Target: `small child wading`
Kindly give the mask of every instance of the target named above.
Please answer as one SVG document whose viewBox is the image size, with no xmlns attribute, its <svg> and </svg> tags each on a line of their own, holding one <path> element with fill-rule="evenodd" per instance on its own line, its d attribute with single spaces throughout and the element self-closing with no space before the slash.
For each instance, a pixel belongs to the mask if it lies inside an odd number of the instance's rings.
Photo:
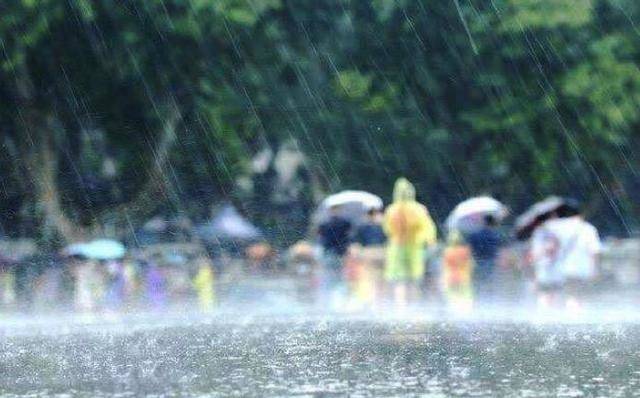
<svg viewBox="0 0 640 398">
<path fill-rule="evenodd" d="M 466 245 L 461 235 L 456 230 L 449 234 L 447 247 L 443 254 L 443 260 L 442 283 L 444 295 L 450 308 L 456 312 L 468 312 L 472 310 L 473 304 L 473 292 L 472 281 L 474 264 L 472 254 L 470 247 Z"/>
</svg>

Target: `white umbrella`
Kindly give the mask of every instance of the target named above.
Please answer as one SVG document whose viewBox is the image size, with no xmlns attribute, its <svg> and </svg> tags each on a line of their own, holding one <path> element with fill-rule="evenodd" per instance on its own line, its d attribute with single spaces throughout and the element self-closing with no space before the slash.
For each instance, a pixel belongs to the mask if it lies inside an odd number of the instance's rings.
<svg viewBox="0 0 640 398">
<path fill-rule="evenodd" d="M 211 220 L 201 225 L 196 228 L 198 235 L 203 239 L 210 241 L 215 241 L 218 239 L 225 239 L 243 241 L 248 241 L 257 239 L 262 236 L 262 232 L 241 215 L 234 206 L 227 205 Z"/>
<path fill-rule="evenodd" d="M 356 203 L 368 208 L 383 208 L 383 202 L 381 198 L 375 195 L 365 191 L 357 191 L 347 190 L 327 197 L 322 203 L 321 207 L 327 208 L 347 205 L 352 203 Z"/>
<path fill-rule="evenodd" d="M 316 213 L 315 218 L 318 222 L 328 217 L 330 209 L 337 206 L 341 206 L 341 215 L 352 220 L 356 220 L 363 216 L 370 209 L 383 209 L 383 202 L 381 198 L 371 193 L 364 191 L 347 190 L 329 196 L 322 201 Z"/>
<path fill-rule="evenodd" d="M 491 215 L 500 221 L 506 217 L 508 213 L 506 206 L 494 198 L 487 196 L 481 196 L 468 199 L 458 204 L 450 214 L 446 221 L 447 228 L 450 230 L 455 229 L 468 229 L 477 226 L 484 216 Z"/>
</svg>

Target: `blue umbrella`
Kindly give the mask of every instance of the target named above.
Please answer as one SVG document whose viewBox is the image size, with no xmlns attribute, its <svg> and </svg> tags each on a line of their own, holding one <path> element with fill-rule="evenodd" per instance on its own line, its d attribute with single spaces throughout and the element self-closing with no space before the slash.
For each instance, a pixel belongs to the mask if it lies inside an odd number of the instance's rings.
<svg viewBox="0 0 640 398">
<path fill-rule="evenodd" d="M 108 239 L 100 239 L 85 243 L 78 243 L 70 245 L 64 250 L 64 254 L 72 256 L 81 256 L 89 259 L 102 260 L 110 260 L 122 258 L 126 254 L 126 249 L 123 244 L 117 241 Z"/>
</svg>

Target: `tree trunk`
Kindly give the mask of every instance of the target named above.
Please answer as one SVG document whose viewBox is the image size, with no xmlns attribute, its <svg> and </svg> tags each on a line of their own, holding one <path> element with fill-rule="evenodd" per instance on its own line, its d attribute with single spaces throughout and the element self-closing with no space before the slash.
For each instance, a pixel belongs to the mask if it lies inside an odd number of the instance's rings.
<svg viewBox="0 0 640 398">
<path fill-rule="evenodd" d="M 54 145 L 52 124 L 49 120 L 47 127 L 39 136 L 38 142 L 34 142 L 29 156 L 28 167 L 34 190 L 34 199 L 38 210 L 42 218 L 42 230 L 47 241 L 58 238 L 66 242 L 76 242 L 86 239 L 87 233 L 83 227 L 69 219 L 62 207 L 58 186 L 57 175 L 58 166 L 57 151 Z"/>
<path fill-rule="evenodd" d="M 57 177 L 57 149 L 55 145 L 55 135 L 60 132 L 55 124 L 55 119 L 50 113 L 39 108 L 34 93 L 34 89 L 27 69 L 24 67 L 16 69 L 15 91 L 19 108 L 16 123 L 17 136 L 15 142 L 24 165 L 21 169 L 26 180 L 26 185 L 32 192 L 33 199 L 45 242 L 49 244 L 54 244 L 81 240 L 84 235 L 84 231 L 82 227 L 68 218 L 63 209 L 60 199 Z"/>
<path fill-rule="evenodd" d="M 132 200 L 114 207 L 103 214 L 105 219 L 114 220 L 116 224 L 124 230 L 127 230 L 132 220 L 139 221 L 149 217 L 170 194 L 168 191 L 167 166 L 171 153 L 171 150 L 177 140 L 177 130 L 182 118 L 181 112 L 178 107 L 174 102 L 170 102 L 168 114 L 163 124 L 162 131 L 158 142 L 152 150 L 153 156 L 153 160 L 148 172 L 147 180 Z"/>
<path fill-rule="evenodd" d="M 23 174 L 26 189 L 30 190 L 29 195 L 33 201 L 44 241 L 54 244 L 82 241 L 104 234 L 103 227 L 106 221 L 124 230 L 132 220 L 138 221 L 154 211 L 168 193 L 166 166 L 173 146 L 177 139 L 177 129 L 182 119 L 179 107 L 173 100 L 166 101 L 168 109 L 159 139 L 152 149 L 153 159 L 149 167 L 147 182 L 142 186 L 133 200 L 114 207 L 95 217 L 89 226 L 83 226 L 68 217 L 61 200 L 58 179 L 58 155 L 61 151 L 57 146 L 56 134 L 64 134 L 61 124 L 47 107 L 38 105 L 28 70 L 24 67 L 16 70 L 15 93 L 19 111 L 16 120 L 16 133 L 13 140 L 20 156 L 22 165 L 16 167 Z"/>
</svg>

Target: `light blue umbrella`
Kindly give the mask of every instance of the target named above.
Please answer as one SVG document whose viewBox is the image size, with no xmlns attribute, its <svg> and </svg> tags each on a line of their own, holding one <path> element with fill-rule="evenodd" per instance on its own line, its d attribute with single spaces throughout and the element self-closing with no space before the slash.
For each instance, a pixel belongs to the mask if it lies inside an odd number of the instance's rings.
<svg viewBox="0 0 640 398">
<path fill-rule="evenodd" d="M 102 260 L 112 260 L 121 258 L 126 254 L 126 249 L 123 244 L 117 241 L 108 239 L 99 239 L 86 243 L 77 243 L 69 246 L 63 251 L 68 255 L 85 257 L 89 259 Z"/>
</svg>

